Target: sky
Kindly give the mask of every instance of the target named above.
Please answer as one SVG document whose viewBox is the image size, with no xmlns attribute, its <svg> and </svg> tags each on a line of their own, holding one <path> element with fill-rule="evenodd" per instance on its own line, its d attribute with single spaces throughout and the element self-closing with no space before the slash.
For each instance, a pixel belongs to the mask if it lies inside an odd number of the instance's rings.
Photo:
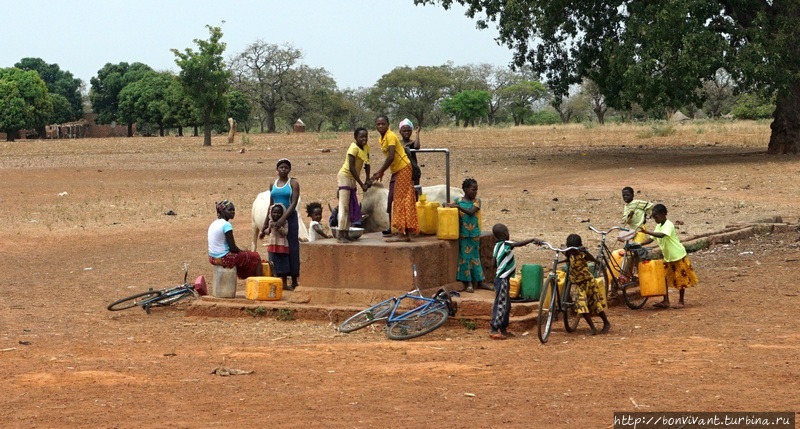
<svg viewBox="0 0 800 429">
<path fill-rule="evenodd" d="M 0 8 L 4 17 L 3 35 L 0 39 L 0 67 L 11 67 L 24 57 L 40 58 L 82 79 L 89 89 L 89 82 L 106 63 L 141 62 L 157 70 L 179 72 L 171 48 L 197 50 L 194 39 L 208 40 L 209 33 L 205 25 L 220 26 L 227 46 L 224 56 L 227 60 L 258 40 L 277 45 L 290 44 L 304 52 L 303 63 L 311 67 L 327 69 L 341 89 L 373 86 L 384 74 L 399 66 L 436 66 L 451 62 L 455 65 L 487 63 L 503 67 L 511 62 L 512 51 L 495 43 L 497 29 L 477 30 L 475 21 L 464 15 L 465 9 L 457 5 L 446 11 L 440 6 L 415 6 L 412 0 L 218 0 L 73 0 L 63 3 L 50 0 L 0 0 Z"/>
</svg>

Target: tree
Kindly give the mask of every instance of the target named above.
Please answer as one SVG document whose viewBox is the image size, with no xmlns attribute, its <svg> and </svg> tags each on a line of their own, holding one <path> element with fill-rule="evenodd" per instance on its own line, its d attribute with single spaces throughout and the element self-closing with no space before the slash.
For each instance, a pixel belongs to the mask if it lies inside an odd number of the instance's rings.
<svg viewBox="0 0 800 429">
<path fill-rule="evenodd" d="M 605 123 L 605 115 L 608 110 L 608 107 L 605 103 L 604 97 L 596 83 L 590 79 L 585 79 L 582 88 L 582 92 L 587 96 L 590 101 L 590 105 L 598 120 L 601 125 Z"/>
<path fill-rule="evenodd" d="M 14 141 L 19 131 L 23 129 L 32 129 L 44 126 L 53 111 L 52 102 L 44 82 L 35 71 L 26 71 L 16 68 L 0 69 L 0 131 L 5 132 L 7 136 L 7 141 Z"/>
<path fill-rule="evenodd" d="M 74 113 L 73 108 L 68 99 L 62 95 L 58 94 L 48 93 L 51 100 L 52 112 L 50 116 L 47 120 L 48 124 L 57 124 L 74 121 Z M 42 130 L 38 130 L 39 135 L 43 135 Z"/>
<path fill-rule="evenodd" d="M 250 127 L 249 123 L 253 106 L 248 96 L 242 92 L 237 90 L 232 90 L 227 94 L 228 98 L 228 111 L 227 116 L 232 118 L 244 128 L 246 134 L 249 132 Z"/>
<path fill-rule="evenodd" d="M 704 92 L 705 104 L 704 102 L 703 107 L 712 118 L 718 118 L 724 114 L 728 113 L 736 101 L 735 90 L 735 84 L 730 74 L 723 69 L 718 69 L 714 77 L 703 82 L 703 86 L 700 90 Z"/>
<path fill-rule="evenodd" d="M 74 77 L 70 72 L 61 70 L 57 64 L 48 64 L 43 60 L 39 58 L 23 58 L 14 66 L 23 70 L 31 70 L 36 71 L 45 83 L 48 90 L 51 94 L 58 94 L 66 99 L 70 107 L 68 111 L 61 109 L 55 110 L 59 115 L 59 119 L 51 118 L 49 123 L 57 123 L 73 121 L 82 117 L 83 113 L 83 107 L 81 91 L 83 84 L 82 80 Z"/>
<path fill-rule="evenodd" d="M 164 137 L 164 129 L 171 117 L 170 112 L 171 108 L 169 100 L 169 93 L 175 79 L 173 75 L 167 72 L 159 72 L 151 71 L 137 81 L 127 85 L 119 94 L 119 100 L 120 118 L 128 123 L 137 123 L 137 128 L 146 123 L 158 125 L 159 135 Z"/>
<path fill-rule="evenodd" d="M 535 0 L 508 2 L 500 0 L 414 0 L 418 4 L 438 3 L 448 9 L 454 2 L 467 6 L 466 15 L 473 18 L 478 15 L 478 27 L 485 28 L 495 22 L 499 32 L 498 40 L 513 50 L 516 65 L 531 64 L 536 72 L 543 74 L 555 96 L 566 95 L 566 90 L 586 77 L 596 82 L 610 107 L 625 110 L 637 102 L 646 110 L 657 108 L 669 111 L 690 103 L 701 105 L 702 93 L 695 91 L 721 67 L 729 71 L 741 85 L 741 91 L 759 90 L 765 98 L 777 94 L 768 153 L 800 153 L 800 30 L 800 4 L 795 0 L 753 1 L 730 0 L 658 1 L 639 2 L 627 0 Z"/>
<path fill-rule="evenodd" d="M 107 63 L 98 72 L 97 76 L 90 79 L 91 87 L 89 97 L 93 110 L 97 115 L 96 122 L 100 124 L 110 124 L 115 121 L 128 125 L 127 136 L 133 137 L 132 123 L 121 121 L 119 115 L 119 94 L 126 85 L 139 79 L 146 73 L 153 71 L 150 67 L 141 63 L 130 64 L 123 62 L 118 64 Z"/>
<path fill-rule="evenodd" d="M 298 76 L 295 72 L 296 66 L 303 56 L 302 51 L 289 45 L 281 46 L 258 40 L 242 52 L 234 56 L 230 66 L 232 71 L 234 86 L 239 90 L 249 95 L 255 103 L 260 106 L 266 115 L 267 132 L 272 133 L 276 132 L 275 116 L 276 111 L 292 99 L 292 91 L 299 85 L 296 81 Z"/>
<path fill-rule="evenodd" d="M 447 93 L 452 81 L 448 66 L 420 66 L 413 68 L 406 66 L 396 68 L 381 77 L 369 93 L 367 102 L 371 109 L 380 112 L 386 112 L 396 117 L 410 115 L 420 127 L 424 125 L 426 115 L 433 111 L 441 100 Z"/>
<path fill-rule="evenodd" d="M 525 80 L 510 85 L 504 88 L 500 91 L 503 101 L 512 116 L 515 126 L 524 125 L 524 118 L 533 112 L 533 104 L 542 99 L 547 95 L 547 91 L 544 85 L 539 82 Z"/>
<path fill-rule="evenodd" d="M 474 124 L 475 119 L 485 117 L 488 113 L 491 96 L 488 91 L 476 90 L 465 90 L 452 97 L 445 99 L 442 103 L 442 110 L 447 113 L 455 117 L 457 121 L 461 118 L 464 122 L 464 128 L 471 124 L 474 128 Z"/>
<path fill-rule="evenodd" d="M 221 28 L 205 25 L 210 34 L 209 40 L 193 39 L 194 43 L 198 46 L 198 52 L 186 47 L 183 53 L 175 49 L 171 50 L 176 57 L 175 61 L 181 70 L 179 74 L 179 78 L 186 93 L 193 101 L 195 106 L 200 112 L 203 119 L 204 129 L 204 146 L 211 146 L 211 140 L 212 122 L 215 117 L 223 116 L 227 108 L 226 104 L 227 100 L 226 94 L 230 86 L 229 80 L 231 75 L 227 69 L 222 55 L 226 47 L 225 43 L 219 42 L 223 35 Z"/>
</svg>

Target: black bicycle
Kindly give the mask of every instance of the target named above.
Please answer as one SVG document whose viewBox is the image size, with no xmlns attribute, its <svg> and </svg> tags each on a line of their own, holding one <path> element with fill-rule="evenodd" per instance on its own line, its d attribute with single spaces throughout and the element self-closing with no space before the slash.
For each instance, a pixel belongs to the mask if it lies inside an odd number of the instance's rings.
<svg viewBox="0 0 800 429">
<path fill-rule="evenodd" d="M 196 297 L 207 294 L 207 289 L 204 282 L 196 283 L 188 283 L 188 264 L 184 264 L 184 277 L 183 284 L 158 290 L 150 289 L 147 291 L 126 297 L 112 303 L 106 308 L 110 311 L 118 311 L 140 306 L 149 314 L 152 307 L 159 307 L 168 306 L 187 298 L 192 297 Z"/>
<path fill-rule="evenodd" d="M 598 254 L 596 258 L 599 263 L 595 268 L 597 276 L 603 276 L 605 282 L 608 300 L 622 295 L 627 306 L 632 309 L 641 309 L 647 301 L 649 297 L 642 297 L 640 293 L 637 260 L 642 259 L 641 255 L 643 248 L 640 244 L 627 241 L 622 249 L 611 250 L 606 243 L 606 236 L 614 230 L 629 231 L 622 227 L 614 227 L 605 231 L 599 230 L 589 225 L 590 230 L 601 236 Z"/>
<path fill-rule="evenodd" d="M 577 329 L 580 318 L 575 305 L 576 297 L 576 291 L 569 281 L 569 266 L 568 259 L 559 259 L 560 255 L 572 250 L 577 250 L 577 247 L 570 247 L 562 249 L 553 246 L 547 242 L 541 242 L 541 245 L 555 252 L 552 268 L 541 290 L 537 322 L 538 327 L 537 334 L 541 343 L 546 343 L 551 332 L 553 322 L 563 311 L 565 330 L 570 333 Z M 558 277 L 559 265 L 565 266 L 565 279 L 560 283 Z"/>
</svg>

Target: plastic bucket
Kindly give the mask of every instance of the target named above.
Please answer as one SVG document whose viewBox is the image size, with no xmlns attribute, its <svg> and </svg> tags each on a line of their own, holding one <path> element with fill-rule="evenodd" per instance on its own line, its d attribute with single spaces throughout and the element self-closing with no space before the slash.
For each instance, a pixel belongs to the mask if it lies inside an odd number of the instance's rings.
<svg viewBox="0 0 800 429">
<path fill-rule="evenodd" d="M 543 280 L 543 270 L 541 265 L 535 264 L 524 264 L 521 270 L 520 293 L 520 298 L 528 300 L 538 300 L 540 296 Z"/>
<path fill-rule="evenodd" d="M 640 295 L 643 297 L 658 296 L 662 296 L 666 294 L 666 284 L 664 260 L 645 260 L 638 263 Z"/>
</svg>

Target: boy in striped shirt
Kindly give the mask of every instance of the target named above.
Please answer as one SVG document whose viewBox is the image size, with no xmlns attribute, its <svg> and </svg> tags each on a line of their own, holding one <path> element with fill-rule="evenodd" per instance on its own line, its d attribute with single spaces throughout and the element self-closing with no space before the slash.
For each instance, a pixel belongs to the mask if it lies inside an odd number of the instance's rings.
<svg viewBox="0 0 800 429">
<path fill-rule="evenodd" d="M 516 269 L 513 248 L 527 245 L 531 243 L 541 244 L 541 240 L 534 238 L 516 242 L 510 241 L 508 228 L 503 224 L 495 224 L 492 229 L 496 242 L 493 252 L 493 257 L 495 262 L 496 272 L 494 283 L 495 297 L 492 312 L 490 338 L 499 340 L 503 340 L 513 335 L 508 331 L 510 308 L 510 292 L 509 279 L 514 276 Z"/>
</svg>

